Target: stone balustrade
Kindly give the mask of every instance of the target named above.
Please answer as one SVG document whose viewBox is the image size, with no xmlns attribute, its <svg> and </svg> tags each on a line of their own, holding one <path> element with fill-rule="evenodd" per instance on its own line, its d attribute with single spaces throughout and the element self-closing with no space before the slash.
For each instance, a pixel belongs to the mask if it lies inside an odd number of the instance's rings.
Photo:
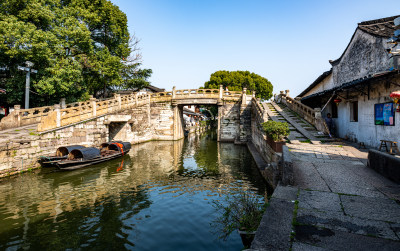
<svg viewBox="0 0 400 251">
<path fill-rule="evenodd" d="M 262 118 L 264 118 L 264 114 L 265 110 L 264 109 L 259 102 L 254 96 L 252 99 L 252 104 L 255 108 L 257 115 L 257 117 Z"/>
<path fill-rule="evenodd" d="M 154 102 L 169 102 L 175 99 L 195 99 L 204 98 L 231 101 L 239 101 L 242 97 L 243 91 L 224 91 L 222 86 L 218 89 L 190 89 L 176 90 L 174 86 L 173 91 L 165 92 L 161 92 L 143 95 L 136 93 L 124 96 L 116 95 L 112 98 L 103 100 L 99 100 L 92 98 L 88 101 L 65 104 L 65 98 L 58 104 L 51 106 L 41 107 L 29 109 L 20 109 L 20 106 L 15 106 L 14 111 L 0 121 L 0 130 L 34 124 L 38 124 L 38 131 L 41 132 L 76 123 L 107 114 L 109 114 Z"/>
<path fill-rule="evenodd" d="M 321 112 L 321 108 L 314 108 L 314 109 L 305 105 L 299 101 L 290 97 L 289 94 L 289 90 L 284 91 L 280 91 L 280 93 L 278 96 L 278 100 L 282 103 L 284 104 L 290 109 L 298 114 L 308 122 L 316 127 L 316 129 L 326 134 L 330 134 L 330 133 L 322 116 Z"/>
<path fill-rule="evenodd" d="M 14 111 L 13 111 L 7 116 L 2 119 L 0 123 L 0 130 L 24 126 L 32 124 L 36 124 L 40 122 L 40 121 L 43 116 L 47 116 L 48 113 L 54 110 L 54 106 L 49 106 L 27 109 L 20 109 L 20 105 L 15 105 L 14 107 Z"/>
<path fill-rule="evenodd" d="M 286 92 L 281 91 L 279 95 L 281 99 L 281 102 L 291 109 L 293 111 L 297 113 L 301 116 L 307 121 L 312 124 L 314 124 L 315 113 L 314 109 L 311 108 L 292 98 L 288 95 L 290 91 L 286 90 Z"/>
</svg>

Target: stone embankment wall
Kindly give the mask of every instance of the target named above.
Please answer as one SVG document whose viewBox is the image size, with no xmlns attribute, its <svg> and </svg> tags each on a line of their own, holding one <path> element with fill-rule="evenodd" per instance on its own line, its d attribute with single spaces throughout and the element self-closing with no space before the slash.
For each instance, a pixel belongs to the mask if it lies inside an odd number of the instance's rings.
<svg viewBox="0 0 400 251">
<path fill-rule="evenodd" d="M 293 164 L 290 157 L 290 153 L 287 146 L 283 146 L 283 150 L 282 153 L 278 153 L 273 150 L 267 142 L 267 137 L 262 127 L 261 123 L 268 121 L 268 116 L 265 110 L 262 108 L 257 99 L 253 98 L 251 108 L 251 142 L 248 144 L 252 144 L 257 152 L 258 152 L 260 157 L 264 160 L 265 166 L 259 166 L 260 171 L 262 175 L 266 180 L 270 186 L 274 188 L 280 183 L 284 185 L 293 185 Z M 253 146 L 248 148 L 252 151 Z"/>
<path fill-rule="evenodd" d="M 168 103 L 151 103 L 125 111 L 123 114 L 113 115 L 104 115 L 90 120 L 34 135 L 29 135 L 29 138 L 23 139 L 11 139 L 5 144 L 0 146 L 0 177 L 12 175 L 40 167 L 37 161 L 39 156 L 55 154 L 56 149 L 60 146 L 77 144 L 88 146 L 98 146 L 102 143 L 111 140 L 127 140 L 134 144 L 154 140 L 172 140 L 182 138 L 184 135 L 182 125 L 182 118 L 180 109 L 176 106 L 175 107 Z"/>
<path fill-rule="evenodd" d="M 234 103 L 230 104 L 226 104 L 222 106 L 219 106 L 218 111 L 218 118 L 219 116 L 218 125 L 218 141 L 223 142 L 233 142 L 238 138 L 240 119 L 240 104 Z"/>
<path fill-rule="evenodd" d="M 67 145 L 72 145 L 76 144 L 89 146 L 94 145 L 99 145 L 108 139 L 108 129 L 104 123 L 105 117 L 99 117 L 99 118 L 72 126 L 37 135 L 30 135 L 29 139 L 12 139 L 5 144 L 0 146 L 0 177 L 8 176 L 30 170 L 39 166 L 37 160 L 39 156 L 44 155 L 55 154 L 56 149 L 60 146 Z"/>
</svg>

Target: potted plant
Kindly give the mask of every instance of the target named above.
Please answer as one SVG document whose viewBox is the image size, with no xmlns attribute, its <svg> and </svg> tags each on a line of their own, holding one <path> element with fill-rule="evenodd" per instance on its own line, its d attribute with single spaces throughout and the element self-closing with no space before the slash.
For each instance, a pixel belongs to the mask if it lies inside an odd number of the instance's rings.
<svg viewBox="0 0 400 251">
<path fill-rule="evenodd" d="M 213 205 L 219 215 L 212 223 L 217 231 L 218 237 L 224 240 L 235 230 L 237 230 L 241 237 L 244 247 L 249 248 L 254 237 L 265 210 L 265 203 L 255 193 L 248 191 L 243 191 L 243 190 L 238 193 L 227 196 L 221 201 L 213 201 Z"/>
<path fill-rule="evenodd" d="M 285 145 L 284 137 L 287 137 L 290 133 L 289 127 L 287 123 L 285 122 L 267 121 L 262 124 L 262 126 L 264 130 L 267 135 L 267 141 L 268 143 L 272 148 L 275 152 L 282 152 L 282 146 Z"/>
</svg>

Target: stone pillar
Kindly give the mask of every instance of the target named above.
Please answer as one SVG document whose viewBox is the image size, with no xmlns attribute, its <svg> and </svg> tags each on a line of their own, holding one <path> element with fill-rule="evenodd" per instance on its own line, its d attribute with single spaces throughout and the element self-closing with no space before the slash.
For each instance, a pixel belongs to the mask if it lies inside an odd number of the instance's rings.
<svg viewBox="0 0 400 251">
<path fill-rule="evenodd" d="M 60 105 L 61 109 L 65 109 L 66 107 L 66 99 L 65 98 L 61 98 L 60 103 Z"/>
<path fill-rule="evenodd" d="M 175 99 L 176 97 L 176 88 L 177 87 L 173 86 L 172 93 L 172 99 Z"/>
<path fill-rule="evenodd" d="M 220 85 L 219 92 L 219 99 L 221 99 L 222 101 L 223 95 L 223 85 Z"/>
<path fill-rule="evenodd" d="M 13 111 L 16 117 L 17 127 L 21 126 L 21 114 L 20 110 L 21 106 L 19 105 L 14 105 L 14 111 Z"/>
<path fill-rule="evenodd" d="M 117 101 L 118 103 L 118 110 L 121 110 L 121 95 L 119 94 L 115 94 L 114 97 Z"/>
<path fill-rule="evenodd" d="M 289 90 L 285 90 L 286 96 L 289 97 Z"/>
<path fill-rule="evenodd" d="M 148 106 L 147 110 L 148 112 L 147 111 L 148 119 L 148 125 L 151 126 L 151 96 L 152 95 L 148 94 L 148 99 L 147 108 Z"/>
<path fill-rule="evenodd" d="M 90 98 L 90 100 L 92 107 L 92 116 L 95 117 L 97 113 L 97 107 L 96 98 L 92 98 L 94 97 Z"/>
<path fill-rule="evenodd" d="M 317 119 L 321 119 L 322 118 L 321 109 L 322 108 L 314 108 L 315 118 Z"/>
<path fill-rule="evenodd" d="M 138 105 L 138 93 L 135 93 L 135 102 L 137 108 Z"/>
<path fill-rule="evenodd" d="M 223 107 L 222 105 L 218 105 L 218 118 L 217 133 L 217 141 L 220 141 L 221 139 L 221 127 L 222 113 L 223 115 L 222 111 Z M 221 92 L 221 87 L 220 89 L 220 94 Z M 222 85 L 221 86 L 222 88 Z"/>
<path fill-rule="evenodd" d="M 246 102 L 246 97 L 247 93 L 246 95 L 247 89 L 248 88 L 243 88 L 242 95 L 242 106 L 244 102 L 245 104 Z"/>
<path fill-rule="evenodd" d="M 254 90 L 252 93 L 252 97 L 254 97 L 255 99 L 256 95 L 256 91 Z"/>
<path fill-rule="evenodd" d="M 172 106 L 173 111 L 174 115 L 173 120 L 173 140 L 178 140 L 184 137 L 183 126 L 183 118 L 181 115 L 181 113 L 178 105 L 174 105 L 176 106 Z"/>
<path fill-rule="evenodd" d="M 59 104 L 55 104 L 54 106 L 54 110 L 56 113 L 56 127 L 60 127 L 61 125 L 61 117 L 60 106 Z"/>
</svg>

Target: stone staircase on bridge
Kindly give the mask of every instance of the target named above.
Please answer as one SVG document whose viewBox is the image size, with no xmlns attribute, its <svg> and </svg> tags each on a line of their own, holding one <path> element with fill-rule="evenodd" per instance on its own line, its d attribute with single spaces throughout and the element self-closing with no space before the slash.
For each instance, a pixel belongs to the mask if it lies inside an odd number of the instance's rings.
<svg viewBox="0 0 400 251">
<path fill-rule="evenodd" d="M 304 119 L 298 114 L 290 109 L 286 106 L 282 104 L 278 104 L 273 101 L 269 103 L 264 103 L 263 106 L 271 120 L 279 122 L 286 122 L 289 124 L 290 134 L 287 139 L 293 144 L 307 143 L 312 144 L 319 144 L 322 142 L 330 141 L 332 140 L 329 136 L 324 134 L 320 132 L 312 125 Z"/>
</svg>

